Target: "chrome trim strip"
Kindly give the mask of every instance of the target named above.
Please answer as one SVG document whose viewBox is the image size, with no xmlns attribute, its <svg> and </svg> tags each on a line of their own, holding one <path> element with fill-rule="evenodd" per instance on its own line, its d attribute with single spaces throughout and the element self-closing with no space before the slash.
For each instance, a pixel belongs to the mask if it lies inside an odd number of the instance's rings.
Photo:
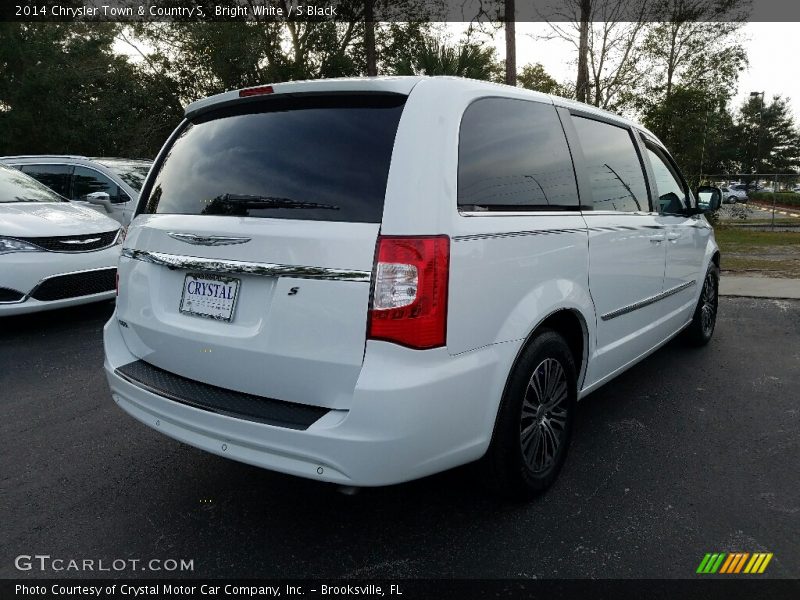
<svg viewBox="0 0 800 600">
<path fill-rule="evenodd" d="M 605 321 L 609 320 L 647 306 L 675 294 L 696 284 L 696 281 L 689 281 L 669 289 L 650 297 L 601 315 L 601 319 Z"/>
<path fill-rule="evenodd" d="M 110 270 L 116 271 L 116 267 L 101 267 L 98 268 L 60 273 L 44 277 L 35 284 L 33 288 L 20 299 L 15 301 L 10 301 L 0 302 L 0 305 L 20 304 L 28 300 L 41 285 L 48 280 L 59 277 L 94 272 Z M 82 298 L 99 294 L 109 293 L 107 292 L 99 292 L 96 294 L 89 294 L 85 296 L 77 296 L 66 299 L 78 298 Z M 61 300 L 39 300 L 39 302 L 57 302 Z"/>
<path fill-rule="evenodd" d="M 655 217 L 660 216 L 664 216 L 657 212 L 649 211 L 624 211 L 602 210 L 587 210 L 582 212 L 583 217 L 597 217 L 606 216 L 623 217 L 650 216 Z"/>
<path fill-rule="evenodd" d="M 569 216 L 581 216 L 581 211 L 576 208 L 575 210 L 564 210 L 560 211 L 556 210 L 526 211 L 465 211 L 459 210 L 459 215 L 465 217 L 536 217 Z"/>
<path fill-rule="evenodd" d="M 166 232 L 169 236 L 176 240 L 195 245 L 216 246 L 242 244 L 249 242 L 253 238 L 243 237 L 221 236 L 202 236 L 189 233 L 173 232 Z"/>
<path fill-rule="evenodd" d="M 100 236 L 95 238 L 90 238 L 82 240 L 77 239 L 65 240 L 61 241 L 60 243 L 72 245 L 80 245 L 93 243 L 101 240 Z"/>
<path fill-rule="evenodd" d="M 151 252 L 129 248 L 123 248 L 122 253 L 123 257 L 168 267 L 174 269 L 201 271 L 216 273 L 243 274 L 270 277 L 290 277 L 308 279 L 330 280 L 360 282 L 368 282 L 372 279 L 370 271 L 304 266 L 286 265 L 280 264 L 205 258 L 173 255 L 159 252 Z"/>
<path fill-rule="evenodd" d="M 586 233 L 588 229 L 584 228 L 575 228 L 553 229 L 540 230 L 518 231 L 506 232 L 484 233 L 456 236 L 452 238 L 453 242 L 501 238 L 516 237 L 568 233 Z"/>
</svg>

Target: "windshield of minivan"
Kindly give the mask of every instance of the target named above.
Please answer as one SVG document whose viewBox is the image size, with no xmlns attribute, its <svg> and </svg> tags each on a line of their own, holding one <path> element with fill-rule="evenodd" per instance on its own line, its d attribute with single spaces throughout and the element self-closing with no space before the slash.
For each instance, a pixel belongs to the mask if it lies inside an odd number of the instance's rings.
<svg viewBox="0 0 800 600">
<path fill-rule="evenodd" d="M 141 189 L 152 163 L 141 161 L 106 160 L 98 161 L 115 173 L 126 183 L 132 187 L 138 193 Z"/>
<path fill-rule="evenodd" d="M 27 202 L 62 202 L 66 200 L 31 177 L 14 168 L 4 166 L 0 165 L 0 203 Z"/>
<path fill-rule="evenodd" d="M 224 109 L 202 116 L 185 126 L 170 149 L 153 182 L 143 209 L 147 213 L 217 215 L 376 223 L 381 221 L 389 166 L 395 137 L 405 97 L 397 95 L 363 95 L 354 96 L 275 98 Z"/>
</svg>

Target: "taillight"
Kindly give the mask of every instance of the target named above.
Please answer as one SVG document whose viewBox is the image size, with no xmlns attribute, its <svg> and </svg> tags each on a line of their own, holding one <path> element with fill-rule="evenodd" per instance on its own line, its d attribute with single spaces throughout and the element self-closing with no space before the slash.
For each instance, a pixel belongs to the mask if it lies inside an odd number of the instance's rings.
<svg viewBox="0 0 800 600">
<path fill-rule="evenodd" d="M 378 236 L 373 294 L 369 317 L 368 338 L 392 342 L 417 349 L 426 349 L 444 346 L 446 341 L 447 299 L 449 271 L 449 239 L 446 235 L 413 237 L 397 236 Z"/>
</svg>

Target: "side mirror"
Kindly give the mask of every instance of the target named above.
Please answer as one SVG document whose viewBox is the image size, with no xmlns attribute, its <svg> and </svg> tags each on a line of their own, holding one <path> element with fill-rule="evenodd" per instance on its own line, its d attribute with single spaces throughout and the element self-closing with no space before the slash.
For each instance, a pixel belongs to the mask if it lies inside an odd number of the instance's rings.
<svg viewBox="0 0 800 600">
<path fill-rule="evenodd" d="M 700 186 L 697 190 L 697 214 L 703 214 L 713 212 L 720 208 L 722 201 L 722 192 L 719 187 L 707 186 Z"/>
<path fill-rule="evenodd" d="M 94 192 L 86 195 L 83 199 L 88 203 L 103 206 L 107 213 L 111 213 L 113 209 L 110 198 L 110 195 L 106 192 Z"/>
</svg>

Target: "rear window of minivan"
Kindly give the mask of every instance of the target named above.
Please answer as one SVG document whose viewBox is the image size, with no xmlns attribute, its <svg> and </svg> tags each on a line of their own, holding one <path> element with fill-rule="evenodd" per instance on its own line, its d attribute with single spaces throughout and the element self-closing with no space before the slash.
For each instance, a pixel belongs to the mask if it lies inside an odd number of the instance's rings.
<svg viewBox="0 0 800 600">
<path fill-rule="evenodd" d="M 184 124 L 148 186 L 140 210 L 146 213 L 236 216 L 377 223 L 381 221 L 389 167 L 396 133 L 406 96 L 381 94 L 375 95 L 312 97 L 276 97 L 220 109 L 200 116 Z"/>
</svg>

